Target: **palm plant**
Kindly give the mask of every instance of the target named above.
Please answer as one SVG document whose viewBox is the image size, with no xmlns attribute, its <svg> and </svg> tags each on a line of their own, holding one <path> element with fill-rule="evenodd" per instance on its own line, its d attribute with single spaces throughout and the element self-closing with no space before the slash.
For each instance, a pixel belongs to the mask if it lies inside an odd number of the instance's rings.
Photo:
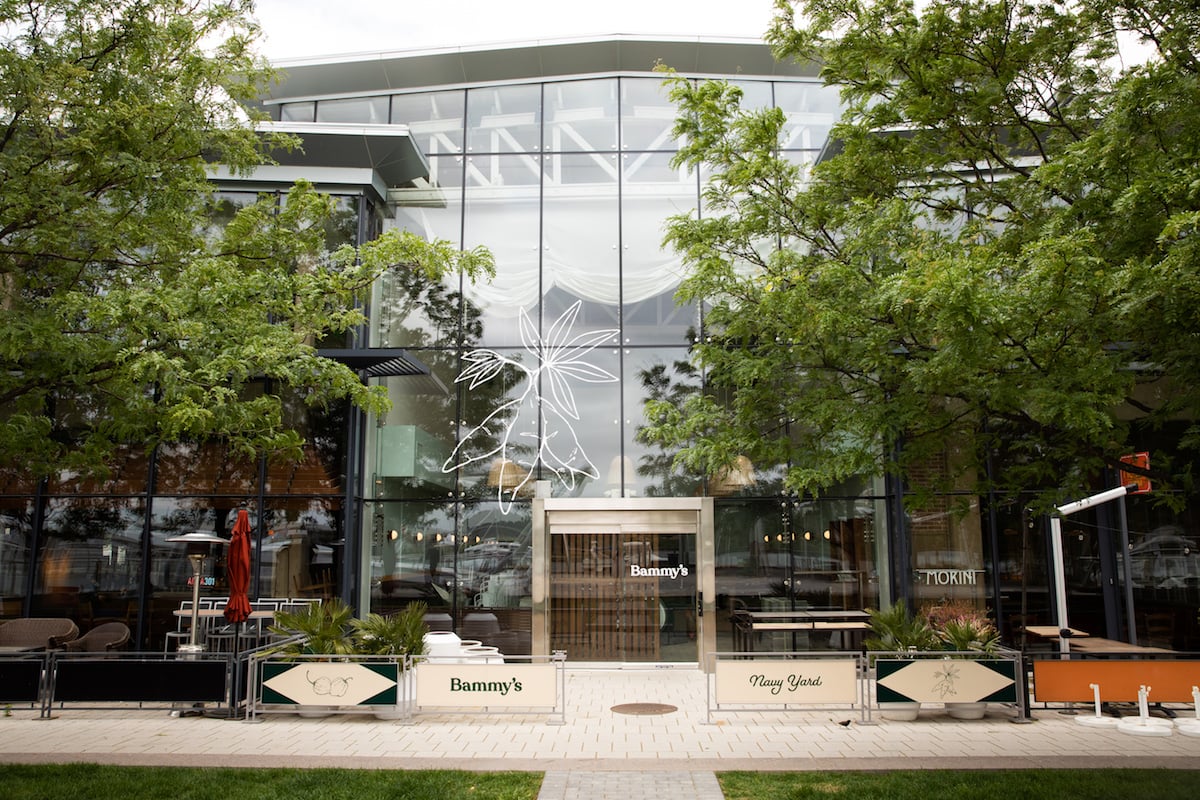
<svg viewBox="0 0 1200 800">
<path fill-rule="evenodd" d="M 897 602 L 889 609 L 885 611 L 869 609 L 871 631 L 876 635 L 867 639 L 864 644 L 868 650 L 905 652 L 910 650 L 925 651 L 941 649 L 941 641 L 937 634 L 924 617 L 911 615 L 905 603 Z"/>
<path fill-rule="evenodd" d="M 987 654 L 994 653 L 999 643 L 999 632 L 988 620 L 978 615 L 972 615 L 947 619 L 937 633 L 948 649 L 961 652 L 975 651 Z"/>
<path fill-rule="evenodd" d="M 425 651 L 424 635 L 429 631 L 424 619 L 428 606 L 422 602 L 413 602 L 405 606 L 401 611 L 387 616 L 376 613 L 368 614 L 365 618 L 351 620 L 351 639 L 354 652 L 365 655 L 374 655 L 401 658 L 408 655 L 422 655 Z"/>
<path fill-rule="evenodd" d="M 298 610 L 293 611 L 281 610 L 276 612 L 274 622 L 270 627 L 271 633 L 290 639 L 267 651 L 273 654 L 296 655 L 346 655 L 354 652 L 353 642 L 348 636 L 354 610 L 338 598 L 321 603 L 311 603 Z"/>
</svg>

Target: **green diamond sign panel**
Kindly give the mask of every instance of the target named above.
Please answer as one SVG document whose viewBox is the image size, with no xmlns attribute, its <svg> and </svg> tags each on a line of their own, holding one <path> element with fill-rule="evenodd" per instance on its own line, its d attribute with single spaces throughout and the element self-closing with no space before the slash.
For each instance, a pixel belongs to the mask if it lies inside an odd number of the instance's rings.
<svg viewBox="0 0 1200 800">
<path fill-rule="evenodd" d="M 264 663 L 262 675 L 262 703 L 328 706 L 380 705 L 393 705 L 397 704 L 399 668 L 397 663 L 304 662 L 300 663 Z"/>
<path fill-rule="evenodd" d="M 877 659 L 876 664 L 876 694 L 878 702 L 1016 702 L 1016 662 L 1010 660 L 966 659 Z"/>
</svg>

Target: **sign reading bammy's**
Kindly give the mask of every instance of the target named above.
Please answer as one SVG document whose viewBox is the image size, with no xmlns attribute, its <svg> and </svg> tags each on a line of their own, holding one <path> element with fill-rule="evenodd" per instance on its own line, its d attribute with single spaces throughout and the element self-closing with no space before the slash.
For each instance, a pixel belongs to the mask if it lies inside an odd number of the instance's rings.
<svg viewBox="0 0 1200 800">
<path fill-rule="evenodd" d="M 418 706 L 460 707 L 513 707 L 552 708 L 557 706 L 558 691 L 556 666 L 552 664 L 495 664 L 473 663 L 450 664 L 425 662 L 416 666 L 416 697 Z"/>
</svg>

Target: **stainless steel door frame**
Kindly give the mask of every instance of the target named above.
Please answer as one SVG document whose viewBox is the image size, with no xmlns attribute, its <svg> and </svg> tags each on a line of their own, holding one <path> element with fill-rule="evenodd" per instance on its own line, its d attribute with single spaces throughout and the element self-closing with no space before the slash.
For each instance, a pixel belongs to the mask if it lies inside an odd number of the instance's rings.
<svg viewBox="0 0 1200 800">
<path fill-rule="evenodd" d="M 716 644 L 715 616 L 716 608 L 714 557 L 715 553 L 713 505 L 712 498 L 583 498 L 538 498 L 533 501 L 532 530 L 533 547 L 532 596 L 532 650 L 533 654 L 550 655 L 551 532 L 592 532 L 608 528 L 614 531 L 695 534 L 698 601 L 696 619 L 697 649 L 701 668 L 708 669 L 706 654 L 714 651 Z"/>
</svg>

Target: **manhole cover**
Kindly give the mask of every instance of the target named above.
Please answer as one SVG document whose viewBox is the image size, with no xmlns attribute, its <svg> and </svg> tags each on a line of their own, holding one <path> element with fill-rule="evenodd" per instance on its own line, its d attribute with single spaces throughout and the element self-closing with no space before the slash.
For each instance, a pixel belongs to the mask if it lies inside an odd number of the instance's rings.
<svg viewBox="0 0 1200 800">
<path fill-rule="evenodd" d="M 658 715 L 671 713 L 678 710 L 676 706 L 664 704 L 650 703 L 631 703 L 614 706 L 610 709 L 615 713 L 631 715 Z"/>
</svg>

